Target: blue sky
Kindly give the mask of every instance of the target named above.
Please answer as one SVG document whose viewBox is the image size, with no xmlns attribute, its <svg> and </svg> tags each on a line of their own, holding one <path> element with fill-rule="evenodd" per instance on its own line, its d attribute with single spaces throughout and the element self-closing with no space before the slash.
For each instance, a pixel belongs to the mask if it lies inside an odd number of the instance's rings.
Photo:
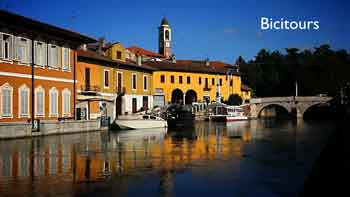
<svg viewBox="0 0 350 197">
<path fill-rule="evenodd" d="M 248 0 L 240 1 L 236 0 L 224 1 L 203 0 L 199 1 L 183 0 L 172 1 L 168 0 L 156 1 L 137 1 L 101 0 L 97 1 L 89 0 L 62 0 L 58 1 L 38 0 L 0 0 L 0 8 L 35 19 L 95 37 L 105 36 L 108 41 L 121 41 L 126 47 L 136 45 L 150 50 L 157 51 L 158 44 L 157 29 L 163 16 L 167 17 L 173 29 L 173 50 L 178 59 L 203 59 L 207 57 L 211 60 L 221 60 L 232 64 L 240 54 L 246 59 L 252 59 L 261 48 L 272 50 L 283 50 L 288 47 L 295 47 L 303 49 L 310 48 L 325 43 L 329 44 L 336 49 L 350 49 L 350 27 L 348 10 L 350 10 L 350 3 L 346 0 L 331 1 L 319 0 L 266 0 L 262 1 L 254 0 Z M 260 17 L 270 17 L 278 20 L 282 18 L 292 20 L 320 20 L 320 29 L 305 31 L 260 31 Z"/>
</svg>

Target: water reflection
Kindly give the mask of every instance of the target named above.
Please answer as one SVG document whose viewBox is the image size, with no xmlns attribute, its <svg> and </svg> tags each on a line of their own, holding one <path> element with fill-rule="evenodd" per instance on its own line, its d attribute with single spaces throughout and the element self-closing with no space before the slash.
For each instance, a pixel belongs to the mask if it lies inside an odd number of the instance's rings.
<svg viewBox="0 0 350 197">
<path fill-rule="evenodd" d="M 313 160 L 317 155 L 333 127 L 333 124 L 319 124 L 309 125 L 305 123 L 289 121 L 276 122 L 272 119 L 262 121 L 248 121 L 225 123 L 200 122 L 195 124 L 195 128 L 181 131 L 167 131 L 163 129 L 121 132 L 117 133 L 100 132 L 4 141 L 0 141 L 0 194 L 18 196 L 25 194 L 32 194 L 40 196 L 54 195 L 73 196 L 99 194 L 142 195 L 153 196 L 157 195 L 168 196 L 203 192 L 203 196 L 210 196 L 211 192 L 227 194 L 283 194 L 290 195 L 296 192 L 301 187 L 303 179 L 310 168 Z M 211 191 L 203 191 L 202 187 L 210 187 Z"/>
</svg>

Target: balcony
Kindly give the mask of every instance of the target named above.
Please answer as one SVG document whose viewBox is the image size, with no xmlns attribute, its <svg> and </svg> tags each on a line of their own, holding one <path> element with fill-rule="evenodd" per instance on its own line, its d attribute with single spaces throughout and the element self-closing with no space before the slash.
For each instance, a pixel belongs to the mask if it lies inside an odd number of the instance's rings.
<svg viewBox="0 0 350 197">
<path fill-rule="evenodd" d="M 100 87 L 96 85 L 89 85 L 85 84 L 87 85 L 83 85 L 80 87 L 80 91 L 81 89 L 82 94 L 91 95 L 98 94 L 96 93 L 100 91 Z"/>
</svg>

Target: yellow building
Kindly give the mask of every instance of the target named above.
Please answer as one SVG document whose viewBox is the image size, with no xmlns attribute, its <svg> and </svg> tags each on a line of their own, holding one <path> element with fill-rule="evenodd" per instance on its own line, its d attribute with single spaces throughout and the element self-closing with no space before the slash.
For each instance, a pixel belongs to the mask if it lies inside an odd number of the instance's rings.
<svg viewBox="0 0 350 197">
<path fill-rule="evenodd" d="M 179 60 L 175 62 L 150 62 L 146 64 L 156 69 L 153 73 L 154 101 L 154 105 L 161 105 L 169 103 L 173 103 L 192 104 L 192 102 L 209 102 L 216 101 L 218 92 L 220 92 L 222 100 L 227 100 L 231 94 L 237 94 L 243 97 L 241 90 L 241 80 L 240 75 L 233 66 L 218 62 L 193 61 L 189 60 Z"/>
<path fill-rule="evenodd" d="M 78 113 L 82 111 L 86 114 L 86 119 L 93 119 L 105 115 L 111 118 L 111 120 L 115 119 L 118 115 L 134 113 L 143 109 L 149 109 L 153 107 L 152 86 L 152 72 L 154 69 L 148 66 L 140 66 L 132 62 L 126 61 L 126 50 L 121 43 L 114 43 L 100 48 L 99 45 L 95 45 L 95 51 L 89 45 L 88 49 L 78 51 L 77 75 L 79 89 L 78 104 Z"/>
<path fill-rule="evenodd" d="M 145 109 L 149 109 L 153 107 L 152 86 L 152 72 L 154 69 L 150 67 L 145 65 L 141 65 L 141 61 L 137 62 L 127 61 L 126 57 L 127 55 L 127 49 L 119 42 L 117 42 L 109 45 L 106 51 L 107 56 L 114 61 L 116 61 L 118 66 L 114 68 L 114 72 L 116 88 L 117 92 L 119 95 L 116 101 L 116 113 L 119 115 L 134 113 L 141 110 Z"/>
<path fill-rule="evenodd" d="M 172 29 L 167 19 L 163 18 L 159 27 L 158 28 L 159 32 L 158 33 L 159 38 L 158 42 L 159 50 L 159 54 L 135 46 L 139 55 L 146 59 L 145 64 L 154 68 L 153 79 L 154 105 L 161 106 L 165 104 L 172 103 L 192 104 L 192 102 L 199 102 L 224 101 L 228 100 L 229 96 L 233 94 L 237 94 L 241 96 L 244 101 L 250 99 L 250 91 L 246 86 L 242 86 L 240 74 L 236 65 L 232 65 L 217 61 L 176 60 L 175 56 L 172 49 Z M 148 56 L 148 58 L 143 57 Z"/>
</svg>

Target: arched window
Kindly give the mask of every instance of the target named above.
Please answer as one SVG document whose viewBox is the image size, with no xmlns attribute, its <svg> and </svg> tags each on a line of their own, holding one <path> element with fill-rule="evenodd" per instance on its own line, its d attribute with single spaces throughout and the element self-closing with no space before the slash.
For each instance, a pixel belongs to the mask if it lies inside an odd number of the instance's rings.
<svg viewBox="0 0 350 197">
<path fill-rule="evenodd" d="M 71 110 L 70 104 L 71 102 L 71 91 L 67 88 L 63 90 L 62 95 L 62 106 L 63 116 L 70 116 Z"/>
<path fill-rule="evenodd" d="M 19 105 L 18 103 L 19 109 L 19 117 L 21 118 L 25 118 L 29 117 L 29 94 L 30 90 L 26 84 L 23 84 L 19 89 Z"/>
<path fill-rule="evenodd" d="M 40 86 L 35 89 L 35 113 L 36 111 L 35 115 L 37 116 L 41 116 L 41 117 L 45 115 L 45 92 L 44 88 L 43 88 Z"/>
<path fill-rule="evenodd" d="M 1 90 L 1 116 L 4 117 L 12 117 L 13 113 L 13 88 L 7 83 L 6 83 L 0 88 Z"/>
<path fill-rule="evenodd" d="M 57 117 L 58 115 L 58 92 L 56 88 L 54 87 L 53 86 L 50 90 L 49 94 L 50 96 L 49 95 L 50 105 L 50 117 Z"/>
<path fill-rule="evenodd" d="M 170 36 L 169 30 L 165 30 L 165 40 L 169 40 Z"/>
</svg>

